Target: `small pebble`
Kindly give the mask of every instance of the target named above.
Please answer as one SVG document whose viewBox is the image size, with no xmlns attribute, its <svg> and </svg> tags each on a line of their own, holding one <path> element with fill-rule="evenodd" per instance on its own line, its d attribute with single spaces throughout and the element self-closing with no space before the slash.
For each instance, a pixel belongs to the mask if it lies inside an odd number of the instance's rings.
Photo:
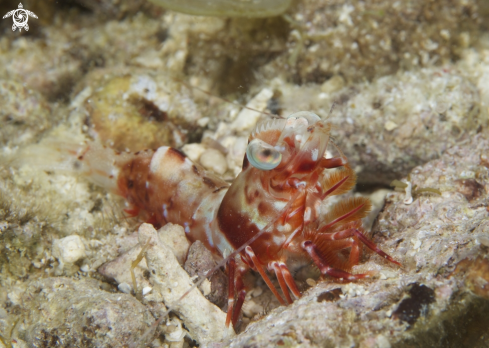
<svg viewBox="0 0 489 348">
<path fill-rule="evenodd" d="M 224 174 L 228 168 L 227 167 L 227 162 L 225 156 L 219 151 L 215 149 L 207 149 L 200 157 L 200 162 L 205 169 L 211 170 L 220 175 Z"/>
<path fill-rule="evenodd" d="M 81 271 L 85 273 L 89 272 L 90 268 L 90 266 L 86 264 L 84 265 L 80 268 Z"/>
<path fill-rule="evenodd" d="M 263 306 L 262 306 L 258 304 L 252 300 L 245 301 L 242 308 L 243 312 L 243 314 L 247 317 L 252 318 L 254 315 L 262 313 L 264 310 Z"/>
<path fill-rule="evenodd" d="M 85 249 L 84 245 L 81 239 L 78 235 L 72 235 L 55 241 L 54 240 L 52 254 L 58 259 L 60 263 L 74 263 L 80 259 L 84 258 L 86 256 Z"/>
<path fill-rule="evenodd" d="M 118 285 L 118 290 L 124 293 L 129 294 L 132 292 L 132 287 L 127 283 L 123 282 Z"/>
<path fill-rule="evenodd" d="M 151 292 L 152 290 L 152 288 L 150 287 L 144 287 L 142 290 L 142 295 L 144 296 Z"/>
<path fill-rule="evenodd" d="M 394 122 L 390 121 L 386 121 L 388 122 L 385 122 L 384 126 L 385 130 L 390 131 L 391 131 L 398 127 L 398 125 Z"/>
<path fill-rule="evenodd" d="M 202 145 L 198 143 L 190 143 L 192 144 L 187 144 L 182 147 L 182 151 L 186 154 L 188 158 L 194 162 L 198 162 L 198 161 L 200 157 L 206 150 L 205 146 Z"/>
<path fill-rule="evenodd" d="M 307 284 L 312 287 L 316 286 L 316 281 L 311 278 L 308 278 L 306 281 Z"/>
<path fill-rule="evenodd" d="M 343 78 L 337 74 L 322 84 L 321 89 L 322 92 L 328 94 L 333 93 L 340 90 L 341 89 L 345 86 L 345 82 Z"/>
<path fill-rule="evenodd" d="M 257 287 L 253 289 L 252 294 L 253 297 L 257 297 L 261 295 L 263 293 L 263 289 L 261 287 Z"/>
</svg>

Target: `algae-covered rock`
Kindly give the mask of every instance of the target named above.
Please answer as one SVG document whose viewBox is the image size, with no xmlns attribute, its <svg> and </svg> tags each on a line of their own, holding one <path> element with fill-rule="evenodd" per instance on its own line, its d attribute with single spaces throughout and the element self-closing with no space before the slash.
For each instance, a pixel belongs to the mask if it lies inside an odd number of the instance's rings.
<svg viewBox="0 0 489 348">
<path fill-rule="evenodd" d="M 77 281 L 66 278 L 49 278 L 29 283 L 24 298 L 24 305 L 26 310 L 23 314 L 21 324 L 16 331 L 16 336 L 25 341 L 30 347 L 49 347 L 55 345 L 61 347 L 124 347 L 140 337 L 154 321 L 150 311 L 130 295 L 119 293 L 111 293 L 102 289 L 102 283 L 93 279 L 88 279 Z"/>
<path fill-rule="evenodd" d="M 307 0 L 298 2 L 296 7 L 290 10 L 289 22 L 292 28 L 288 40 L 289 51 L 263 70 L 271 69 L 269 79 L 277 75 L 292 77 L 302 82 L 323 82 L 333 75 L 341 75 L 348 81 L 360 81 L 394 73 L 400 68 L 408 69 L 447 62 L 460 56 L 461 51 L 477 40 L 479 21 L 478 4 L 477 0 L 438 0 L 429 2 L 418 0 L 406 2 L 378 1 L 372 0 L 357 2 L 345 0 Z"/>
<path fill-rule="evenodd" d="M 174 139 L 165 110 L 160 110 L 154 102 L 145 98 L 144 94 L 140 95 L 130 92 L 131 80 L 129 76 L 114 78 L 90 96 L 86 103 L 90 115 L 88 121 L 93 131 L 99 136 L 103 143 L 108 145 L 119 151 L 129 150 L 136 151 L 145 148 L 157 148 L 164 145 L 174 145 Z M 139 131 L 134 132 L 135 128 Z"/>
<path fill-rule="evenodd" d="M 0 121 L 1 125 L 0 130 L 0 144 L 16 145 L 37 140 L 40 134 L 51 126 L 55 122 L 56 118 L 51 115 L 52 109 L 42 95 L 36 91 L 28 88 L 20 82 L 12 80 L 0 80 Z"/>
<path fill-rule="evenodd" d="M 335 141 L 359 174 L 358 179 L 359 183 L 389 184 L 393 180 L 406 175 L 411 168 L 438 157 L 454 144 L 473 135 L 483 126 L 487 124 L 486 112 L 481 113 L 479 92 L 475 85 L 459 71 L 452 66 L 442 69 L 434 68 L 402 73 L 381 78 L 370 84 L 362 84 L 343 90 L 330 99 L 338 101 L 332 114 L 329 118 L 335 126 Z"/>
</svg>

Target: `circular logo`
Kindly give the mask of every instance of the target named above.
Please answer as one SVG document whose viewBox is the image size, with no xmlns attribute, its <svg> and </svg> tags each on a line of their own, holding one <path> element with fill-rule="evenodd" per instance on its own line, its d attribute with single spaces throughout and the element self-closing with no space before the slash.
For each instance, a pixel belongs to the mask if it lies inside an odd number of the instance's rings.
<svg viewBox="0 0 489 348">
<path fill-rule="evenodd" d="M 28 15 L 25 9 L 16 9 L 13 15 L 13 21 L 16 26 L 20 28 L 25 26 L 27 24 L 28 20 Z"/>
</svg>

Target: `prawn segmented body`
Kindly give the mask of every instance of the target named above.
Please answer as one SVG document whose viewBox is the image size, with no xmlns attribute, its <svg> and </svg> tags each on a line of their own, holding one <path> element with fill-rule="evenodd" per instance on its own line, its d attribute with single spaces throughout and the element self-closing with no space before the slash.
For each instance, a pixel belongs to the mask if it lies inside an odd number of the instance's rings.
<svg viewBox="0 0 489 348">
<path fill-rule="evenodd" d="M 291 261 L 312 260 L 322 274 L 349 281 L 365 278 L 367 274 L 350 274 L 350 269 L 359 262 L 363 244 L 389 261 L 400 264 L 365 237 L 361 220 L 370 212 L 371 202 L 365 197 L 342 198 L 325 215 L 320 215 L 320 206 L 325 199 L 351 191 L 356 181 L 356 176 L 343 155 L 327 158 L 325 154 L 330 141 L 331 125 L 311 112 L 298 112 L 285 119 L 274 119 L 259 123 L 250 137 L 241 172 L 231 185 L 205 171 L 178 150 L 168 147 L 115 156 L 111 164 L 97 165 L 94 154 L 101 149 L 89 148 L 79 158 L 88 160 L 92 176 L 98 176 L 98 181 L 127 199 L 133 208 L 130 212 L 157 226 L 170 222 L 182 225 L 190 241 L 200 240 L 218 257 L 232 256 L 227 260 L 228 284 L 228 310 L 226 324 L 236 323 L 246 294 L 242 276 L 250 269 L 258 271 L 281 304 L 290 303 L 301 296 L 289 269 Z M 267 270 L 275 274 L 282 292 L 277 291 L 267 274 Z"/>
</svg>

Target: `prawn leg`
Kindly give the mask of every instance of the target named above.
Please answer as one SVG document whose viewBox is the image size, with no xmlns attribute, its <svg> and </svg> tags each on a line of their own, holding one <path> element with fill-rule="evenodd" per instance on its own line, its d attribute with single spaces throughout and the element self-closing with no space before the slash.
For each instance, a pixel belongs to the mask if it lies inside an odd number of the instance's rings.
<svg viewBox="0 0 489 348">
<path fill-rule="evenodd" d="M 289 292 L 293 292 L 291 293 L 298 298 L 302 297 L 299 291 L 293 278 L 287 266 L 283 262 L 275 261 L 270 263 L 269 269 L 272 269 L 275 273 L 280 285 L 282 291 L 286 299 L 289 304 L 293 302 Z"/>
<path fill-rule="evenodd" d="M 283 274 L 278 263 L 278 262 L 275 261 L 270 263 L 270 268 L 274 271 L 278 281 L 281 289 L 288 303 L 290 304 L 293 302 L 287 287 L 285 279 Z"/>
<path fill-rule="evenodd" d="M 246 290 L 245 290 L 242 278 L 243 273 L 243 269 L 236 269 L 236 262 L 234 258 L 232 258 L 227 262 L 228 268 L 228 306 L 226 320 L 225 324 L 227 328 L 231 322 L 234 328 L 238 320 L 240 312 L 246 296 Z M 235 304 L 235 290 L 238 294 L 238 298 Z"/>
<path fill-rule="evenodd" d="M 352 274 L 341 270 L 330 267 L 324 260 L 320 255 L 319 251 L 315 244 L 311 241 L 307 240 L 301 243 L 302 248 L 306 251 L 320 271 L 322 275 L 328 275 L 337 278 L 346 280 L 351 281 L 362 279 L 369 276 L 368 274 Z"/>
<path fill-rule="evenodd" d="M 272 292 L 282 305 L 286 305 L 286 303 L 282 298 L 275 287 L 266 273 L 260 262 L 250 246 L 246 246 L 245 251 L 246 255 L 253 261 L 253 264 L 256 269 L 260 274 L 265 282 L 268 286 Z"/>
<path fill-rule="evenodd" d="M 355 228 L 351 228 L 353 229 L 349 229 L 333 233 L 324 233 L 320 235 L 322 240 L 339 240 L 348 238 L 352 237 L 356 237 L 371 250 L 387 260 L 397 265 L 401 266 L 401 264 L 379 248 L 378 249 L 377 245 L 365 237 L 365 235 Z"/>
<path fill-rule="evenodd" d="M 236 266 L 235 260 L 236 259 L 232 258 L 228 260 L 228 306 L 226 320 L 225 324 L 228 328 L 233 315 L 234 303 L 234 277 Z"/>
</svg>

